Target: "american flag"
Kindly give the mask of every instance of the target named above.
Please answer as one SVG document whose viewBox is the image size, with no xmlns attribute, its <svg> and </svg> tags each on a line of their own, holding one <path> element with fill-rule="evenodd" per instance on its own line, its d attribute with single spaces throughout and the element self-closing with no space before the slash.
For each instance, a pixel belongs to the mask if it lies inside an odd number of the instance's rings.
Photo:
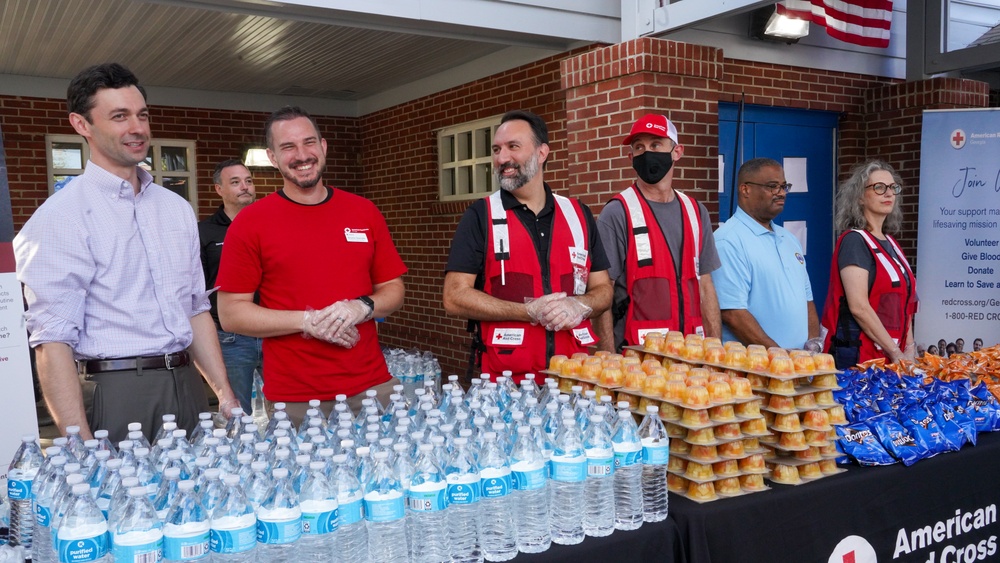
<svg viewBox="0 0 1000 563">
<path fill-rule="evenodd" d="M 783 0 L 776 5 L 778 13 L 792 18 L 808 20 L 825 27 L 830 36 L 846 42 L 864 46 L 885 48 L 889 44 L 892 15 L 892 0 Z"/>
</svg>

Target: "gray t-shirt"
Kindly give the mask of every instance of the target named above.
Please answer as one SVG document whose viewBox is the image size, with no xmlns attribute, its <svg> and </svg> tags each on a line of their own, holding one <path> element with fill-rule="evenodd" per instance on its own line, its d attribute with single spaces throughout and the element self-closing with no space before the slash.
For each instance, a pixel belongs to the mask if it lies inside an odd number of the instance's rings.
<svg viewBox="0 0 1000 563">
<path fill-rule="evenodd" d="M 625 273 L 628 247 L 633 242 L 629 239 L 628 218 L 624 207 L 618 199 L 608 202 L 598 217 L 597 224 L 610 265 L 608 272 L 614 283 L 614 299 L 612 308 L 614 312 L 627 298 L 627 281 Z M 681 249 L 683 241 L 682 207 L 676 196 L 672 201 L 664 203 L 647 200 L 669 246 L 675 267 L 679 274 Z M 715 243 L 712 225 L 706 207 L 699 202 L 698 207 L 701 219 L 701 236 L 700 275 L 706 275 L 719 268 L 721 264 Z M 616 345 L 624 340 L 624 317 L 615 323 L 614 336 Z M 655 224 L 648 227 L 655 230 Z"/>
</svg>

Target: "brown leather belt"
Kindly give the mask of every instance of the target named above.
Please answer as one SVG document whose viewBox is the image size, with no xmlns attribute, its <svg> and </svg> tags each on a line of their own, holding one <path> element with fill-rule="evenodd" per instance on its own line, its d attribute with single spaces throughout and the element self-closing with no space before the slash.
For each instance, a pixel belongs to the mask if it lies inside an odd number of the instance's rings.
<svg viewBox="0 0 1000 563">
<path fill-rule="evenodd" d="M 85 369 L 85 373 L 90 374 L 115 371 L 146 369 L 172 369 L 187 366 L 189 362 L 189 354 L 184 351 L 156 356 L 81 361 Z"/>
</svg>

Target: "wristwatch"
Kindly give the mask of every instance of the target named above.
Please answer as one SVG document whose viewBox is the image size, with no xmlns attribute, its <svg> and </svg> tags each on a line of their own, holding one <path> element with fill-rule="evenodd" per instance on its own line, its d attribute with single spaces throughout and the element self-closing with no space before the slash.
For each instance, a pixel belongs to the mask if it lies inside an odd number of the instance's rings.
<svg viewBox="0 0 1000 563">
<path fill-rule="evenodd" d="M 375 305 L 373 300 L 368 295 L 364 295 L 356 298 L 358 300 L 368 307 L 369 311 L 367 316 L 366 316 L 365 320 L 369 320 L 373 317 Z"/>
</svg>

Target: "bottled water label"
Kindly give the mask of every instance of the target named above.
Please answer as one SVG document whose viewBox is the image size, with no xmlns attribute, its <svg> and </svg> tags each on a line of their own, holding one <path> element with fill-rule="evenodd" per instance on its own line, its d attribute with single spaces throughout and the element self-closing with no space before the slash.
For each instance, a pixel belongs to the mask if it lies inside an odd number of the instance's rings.
<svg viewBox="0 0 1000 563">
<path fill-rule="evenodd" d="M 182 561 L 199 559 L 209 552 L 209 542 L 210 534 L 208 521 L 203 522 L 192 522 L 181 525 L 167 524 L 164 528 L 163 546 L 165 559 L 173 561 Z"/>
<path fill-rule="evenodd" d="M 478 475 L 467 474 L 463 475 L 448 476 L 447 493 L 448 505 L 466 505 L 478 502 L 480 484 Z"/>
<path fill-rule="evenodd" d="M 512 468 L 512 483 L 515 490 L 525 491 L 536 490 L 544 488 L 547 477 L 547 471 L 544 463 L 540 461 L 534 462 L 519 462 L 514 464 Z"/>
<path fill-rule="evenodd" d="M 592 454 L 588 451 L 587 464 L 587 477 L 608 477 L 613 474 L 614 458 L 610 451 Z"/>
<path fill-rule="evenodd" d="M 512 480 L 509 468 L 503 468 L 499 469 L 493 468 L 483 469 L 480 474 L 481 478 L 480 484 L 482 498 L 486 499 L 501 498 L 506 496 L 512 491 Z"/>
<path fill-rule="evenodd" d="M 369 493 L 364 497 L 366 519 L 369 521 L 378 523 L 395 521 L 404 517 L 405 513 L 405 499 L 400 491 L 391 491 L 385 494 L 374 492 Z"/>
<path fill-rule="evenodd" d="M 644 464 L 657 465 L 667 465 L 669 461 L 669 449 L 665 441 L 656 444 L 648 446 L 644 444 L 642 451 L 642 461 Z"/>
<path fill-rule="evenodd" d="M 226 554 L 241 553 L 254 548 L 257 542 L 256 535 L 256 517 L 252 513 L 241 516 L 233 517 L 225 517 L 213 520 L 210 532 L 210 548 L 212 552 Z"/>
<path fill-rule="evenodd" d="M 267 544 L 286 544 L 296 541 L 300 538 L 302 529 L 301 518 L 301 509 L 297 506 L 293 507 L 267 509 L 259 508 L 257 515 L 257 542 Z"/>
<path fill-rule="evenodd" d="M 339 524 L 343 526 L 357 523 L 364 518 L 363 509 L 363 505 L 360 493 L 347 502 L 339 502 Z"/>
<path fill-rule="evenodd" d="M 48 527 L 51 525 L 51 508 L 37 503 L 35 503 L 35 520 L 38 525 Z"/>
<path fill-rule="evenodd" d="M 444 510 L 447 506 L 447 500 L 446 496 L 447 484 L 444 482 L 428 482 L 417 485 L 414 485 L 409 489 L 407 497 L 407 505 L 411 511 L 424 512 L 434 512 Z"/>
<path fill-rule="evenodd" d="M 334 500 L 306 500 L 301 503 L 302 515 L 302 535 L 322 535 L 331 533 L 337 530 L 338 526 L 339 514 L 338 503 Z"/>
<path fill-rule="evenodd" d="M 105 557 L 109 553 L 108 528 L 106 522 L 101 522 L 96 524 L 84 526 L 76 529 L 60 529 L 56 546 L 60 563 L 84 563 L 98 560 Z"/>
<path fill-rule="evenodd" d="M 587 459 L 583 456 L 570 457 L 564 456 L 553 456 L 550 461 L 550 475 L 552 480 L 563 482 L 578 482 L 585 481 L 587 474 Z"/>
<path fill-rule="evenodd" d="M 8 497 L 11 501 L 26 500 L 30 500 L 31 498 L 33 480 L 37 470 L 28 472 L 21 469 L 14 469 L 9 471 L 7 478 L 8 479 L 7 488 Z"/>
<path fill-rule="evenodd" d="M 116 563 L 157 563 L 164 557 L 162 552 L 163 546 L 162 533 L 159 529 L 141 532 L 128 532 L 124 534 L 114 534 L 112 542 L 113 546 L 112 552 Z"/>
<path fill-rule="evenodd" d="M 642 450 L 640 448 L 633 451 L 621 451 L 616 448 L 614 455 L 614 464 L 616 469 L 636 465 L 642 461 Z"/>
</svg>

